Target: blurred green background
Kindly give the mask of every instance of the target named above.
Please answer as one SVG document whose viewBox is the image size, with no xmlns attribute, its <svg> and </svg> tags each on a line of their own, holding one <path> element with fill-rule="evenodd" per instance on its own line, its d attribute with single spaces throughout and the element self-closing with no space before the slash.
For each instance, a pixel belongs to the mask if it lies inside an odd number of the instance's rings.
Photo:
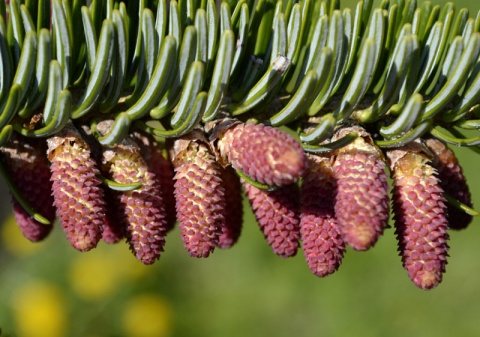
<svg viewBox="0 0 480 337">
<path fill-rule="evenodd" d="M 301 252 L 296 257 L 285 260 L 273 255 L 253 219 L 249 206 L 245 205 L 246 219 L 241 239 L 231 250 L 217 251 L 209 258 L 202 260 L 189 258 L 180 241 L 178 229 L 167 236 L 166 251 L 154 266 L 143 266 L 135 260 L 124 243 L 112 246 L 101 243 L 99 248 L 88 253 L 78 253 L 69 246 L 59 225 L 45 243 L 33 244 L 22 238 L 10 214 L 10 204 L 6 201 L 0 205 L 1 224 L 0 229 L 0 327 L 4 335 L 23 337 L 83 337 L 130 336 L 134 337 L 167 336 L 254 336 L 354 336 L 363 337 L 386 336 L 455 336 L 480 336 L 480 225 L 479 218 L 465 231 L 451 233 L 450 257 L 443 283 L 437 288 L 428 292 L 417 289 L 410 281 L 400 262 L 393 230 L 389 228 L 374 249 L 367 252 L 348 251 L 340 270 L 328 278 L 320 279 L 310 274 Z M 459 149 L 458 154 L 469 182 L 475 204 L 480 206 L 480 156 L 466 149 Z M 473 17 L 480 8 L 478 1 L 455 1 L 458 7 L 470 6 Z M 356 1 L 343 1 L 342 6 L 353 6 Z M 1 185 L 3 199 L 7 198 L 6 186 Z M 433 1 L 442 5 L 447 1 Z"/>
</svg>

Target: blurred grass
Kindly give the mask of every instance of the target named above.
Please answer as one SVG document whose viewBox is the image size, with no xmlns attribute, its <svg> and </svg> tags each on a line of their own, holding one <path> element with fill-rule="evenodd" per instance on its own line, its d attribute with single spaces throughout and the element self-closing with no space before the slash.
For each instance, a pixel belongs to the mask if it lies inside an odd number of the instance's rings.
<svg viewBox="0 0 480 337">
<path fill-rule="evenodd" d="M 159 262 L 147 267 L 137 262 L 123 243 L 113 246 L 103 245 L 89 253 L 78 253 L 69 246 L 58 225 L 51 237 L 41 244 L 32 244 L 21 238 L 11 222 L 4 222 L 0 235 L 0 327 L 4 333 L 20 337 L 38 336 L 100 337 L 126 336 L 139 337 L 158 336 L 260 337 L 267 336 L 353 336 L 364 337 L 397 336 L 448 337 L 452 336 L 475 337 L 480 335 L 478 316 L 480 309 L 480 222 L 477 218 L 467 231 L 451 232 L 449 264 L 442 285 L 428 292 L 417 289 L 410 281 L 398 257 L 393 229 L 389 229 L 374 248 L 367 252 L 348 251 L 340 270 L 328 278 L 318 279 L 309 272 L 301 252 L 294 258 L 284 260 L 273 255 L 259 231 L 249 207 L 245 204 L 246 216 L 243 233 L 238 244 L 230 250 L 215 252 L 208 260 L 191 259 L 181 246 L 178 229 L 169 234 L 165 252 Z M 480 206 L 480 157 L 467 149 L 458 149 L 459 158 L 469 182 L 475 204 Z M 480 8 L 478 2 L 456 1 L 457 7 L 469 6 L 476 11 Z M 1 203 L 1 214 L 6 214 L 9 204 Z M 356 1 L 345 1 L 342 6 L 350 6 Z M 434 1 L 441 4 L 447 1 Z M 0 190 L 6 192 L 4 185 Z"/>
</svg>

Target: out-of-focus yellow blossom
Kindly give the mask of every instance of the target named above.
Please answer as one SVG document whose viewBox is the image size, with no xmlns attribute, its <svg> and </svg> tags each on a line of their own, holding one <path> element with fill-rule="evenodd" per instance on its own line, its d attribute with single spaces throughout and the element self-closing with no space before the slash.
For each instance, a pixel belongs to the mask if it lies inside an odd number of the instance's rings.
<svg viewBox="0 0 480 337">
<path fill-rule="evenodd" d="M 36 252 L 45 246 L 45 241 L 33 243 L 24 237 L 19 229 L 13 214 L 10 214 L 4 221 L 1 225 L 1 235 L 0 233 L 1 240 L 1 244 L 3 248 L 13 255 L 19 257 L 27 256 L 31 254 Z"/>
<path fill-rule="evenodd" d="M 55 337 L 66 336 L 67 326 L 67 310 L 62 293 L 52 285 L 36 281 L 32 282 L 19 287 L 13 298 L 12 303 L 17 337 Z"/>
<path fill-rule="evenodd" d="M 149 273 L 150 268 L 137 261 L 125 247 L 122 243 L 114 246 L 110 245 L 99 245 L 95 250 L 85 254 L 80 254 L 75 257 L 71 264 L 69 276 L 71 286 L 78 296 L 84 299 L 93 301 L 106 298 L 114 293 L 123 284 L 139 279 Z"/>
<path fill-rule="evenodd" d="M 155 294 L 142 294 L 132 298 L 126 302 L 123 313 L 123 318 L 122 323 L 126 336 L 133 337 L 161 337 L 170 336 L 172 331 L 172 313 L 169 304 L 161 297 Z"/>
<path fill-rule="evenodd" d="M 128 280 L 137 280 L 148 275 L 150 273 L 155 270 L 155 265 L 145 265 L 138 261 L 127 248 L 126 250 L 125 243 L 121 243 L 114 246 L 107 246 L 108 250 L 109 258 L 113 260 L 120 273 Z"/>
<path fill-rule="evenodd" d="M 80 254 L 72 261 L 69 273 L 70 284 L 72 288 L 78 296 L 86 300 L 91 300 L 93 301 L 107 297 L 115 291 L 118 285 L 118 280 L 119 274 L 118 270 L 114 265 L 110 256 L 107 256 L 98 251 L 94 251 L 87 254 Z"/>
</svg>

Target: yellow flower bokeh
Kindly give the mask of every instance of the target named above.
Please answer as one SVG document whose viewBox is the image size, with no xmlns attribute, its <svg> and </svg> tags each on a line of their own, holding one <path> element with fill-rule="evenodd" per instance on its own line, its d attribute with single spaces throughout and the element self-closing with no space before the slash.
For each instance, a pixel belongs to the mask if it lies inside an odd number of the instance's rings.
<svg viewBox="0 0 480 337">
<path fill-rule="evenodd" d="M 79 254 L 71 263 L 69 274 L 70 285 L 78 296 L 85 300 L 95 301 L 109 296 L 116 290 L 117 286 L 119 273 L 108 256 L 101 254 Z"/>
<path fill-rule="evenodd" d="M 21 257 L 27 256 L 32 254 L 38 251 L 42 248 L 46 246 L 45 241 L 33 243 L 24 237 L 21 232 L 12 212 L 3 222 L 0 227 L 1 231 L 1 235 L 0 233 L 2 247 L 7 251 L 14 256 Z"/>
<path fill-rule="evenodd" d="M 148 274 L 149 268 L 134 258 L 128 249 L 124 244 L 120 243 L 116 245 L 100 245 L 94 250 L 90 252 L 76 255 L 72 261 L 68 272 L 69 282 L 72 288 L 77 295 L 84 300 L 93 301 L 103 299 L 113 295 L 122 285 L 139 279 Z"/>
<path fill-rule="evenodd" d="M 54 286 L 47 283 L 33 281 L 19 287 L 13 297 L 12 304 L 17 337 L 57 337 L 66 336 L 68 312 L 63 294 Z"/>
<path fill-rule="evenodd" d="M 172 312 L 168 302 L 157 294 L 151 293 L 145 293 L 132 298 L 127 301 L 124 307 L 122 323 L 122 326 L 126 336 L 133 337 L 163 337 L 170 336 L 172 332 Z"/>
</svg>

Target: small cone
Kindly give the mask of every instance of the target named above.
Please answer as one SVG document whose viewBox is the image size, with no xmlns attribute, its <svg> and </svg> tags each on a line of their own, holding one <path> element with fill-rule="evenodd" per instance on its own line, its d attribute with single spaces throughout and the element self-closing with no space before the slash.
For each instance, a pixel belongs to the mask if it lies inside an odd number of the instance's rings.
<svg viewBox="0 0 480 337">
<path fill-rule="evenodd" d="M 169 158 L 166 158 L 159 147 L 156 141 L 151 136 L 144 134 L 134 133 L 133 137 L 138 143 L 140 147 L 142 156 L 147 164 L 151 172 L 154 173 L 160 186 L 159 187 L 165 207 L 166 217 L 166 224 L 168 231 L 172 230 L 174 228 L 176 220 L 176 215 L 174 191 L 174 170 L 173 165 Z"/>
<path fill-rule="evenodd" d="M 428 290 L 437 286 L 441 281 L 445 269 L 448 246 L 447 222 L 445 200 L 443 196 L 443 191 L 435 174 L 435 170 L 431 165 L 429 157 L 425 154 L 416 142 L 400 149 L 387 152 L 393 177 L 393 207 L 397 239 L 399 243 L 399 249 L 403 264 L 414 284 L 421 289 Z"/>
<path fill-rule="evenodd" d="M 55 209 L 53 205 L 54 200 L 51 194 L 52 188 L 52 184 L 50 180 L 50 171 L 49 164 L 46 154 L 46 142 L 41 139 L 31 139 L 19 136 L 14 134 L 8 143 L 0 148 L 7 169 L 13 182 L 26 200 L 35 211 L 43 216 L 53 224 L 55 217 Z M 52 231 L 52 225 L 46 225 L 37 221 L 29 215 L 12 195 L 12 201 L 15 219 L 23 235 L 32 242 L 42 241 Z"/>
<path fill-rule="evenodd" d="M 343 128 L 335 137 L 339 138 L 346 134 L 354 131 L 361 134 L 355 141 L 337 151 L 333 168 L 335 178 L 337 182 L 337 194 L 335 204 L 335 214 L 345 242 L 355 250 L 367 250 L 375 244 L 387 226 L 389 214 L 389 200 L 387 178 L 382 152 L 375 145 L 366 131 L 359 127 Z"/>
<path fill-rule="evenodd" d="M 184 247 L 192 257 L 208 257 L 218 244 L 221 233 L 221 228 L 225 222 L 225 193 L 221 176 L 221 170 L 209 148 L 204 141 L 179 139 L 175 141 L 174 148 L 182 148 L 172 157 L 175 169 L 175 193 L 177 217 Z"/>
<path fill-rule="evenodd" d="M 299 225 L 299 200 L 300 198 L 298 185 L 292 184 L 284 186 L 272 191 L 262 190 L 242 180 L 243 185 L 261 230 L 268 243 L 272 248 L 273 252 L 279 256 L 285 258 L 295 256 L 299 245 L 300 230 Z"/>
<path fill-rule="evenodd" d="M 125 221 L 122 213 L 119 213 L 119 208 L 117 198 L 117 196 L 114 191 L 109 189 L 110 188 L 105 188 L 104 192 L 107 203 L 106 208 L 107 214 L 105 223 L 102 226 L 103 229 L 102 234 L 102 240 L 109 244 L 115 244 L 121 241 L 126 237 L 127 225 Z"/>
<path fill-rule="evenodd" d="M 301 239 L 303 243 L 303 249 L 305 258 L 310 269 L 314 274 L 320 277 L 325 277 L 335 272 L 341 265 L 345 251 L 345 244 L 341 235 L 335 216 L 334 207 L 335 193 L 335 180 L 333 176 L 333 170 L 330 158 L 313 155 L 309 155 L 309 169 L 303 179 L 301 190 L 301 200 L 300 227 Z"/>
<path fill-rule="evenodd" d="M 453 151 L 445 144 L 439 140 L 434 138 L 426 139 L 426 146 L 435 154 L 435 158 L 432 164 L 437 169 L 440 185 L 445 192 L 462 203 L 473 208 L 473 204 L 467 183 L 461 167 Z M 449 228 L 458 230 L 467 228 L 473 219 L 472 215 L 468 214 L 447 202 L 448 220 Z"/>
<path fill-rule="evenodd" d="M 53 184 L 52 189 L 58 216 L 63 229 L 67 233 L 67 237 L 73 247 L 80 251 L 87 251 L 96 247 L 102 236 L 102 227 L 106 220 L 106 208 L 103 191 L 101 187 L 101 181 L 98 177 L 99 173 L 95 162 L 91 157 L 90 148 L 78 132 L 70 126 L 57 135 L 48 139 L 48 157 L 51 163 L 51 180 Z"/>
<path fill-rule="evenodd" d="M 255 181 L 272 186 L 282 186 L 294 183 L 305 173 L 307 166 L 307 160 L 303 150 L 298 142 L 291 136 L 283 132 L 276 128 L 258 124 L 249 123 L 245 124 L 241 123 L 234 125 L 225 131 L 218 141 L 218 148 L 222 157 L 233 166 L 234 169 L 239 170 Z"/>
<path fill-rule="evenodd" d="M 103 166 L 104 170 L 112 180 L 122 184 L 133 183 L 142 183 L 141 187 L 132 191 L 112 191 L 115 196 L 121 223 L 125 230 L 125 234 L 131 250 L 138 260 L 147 265 L 154 263 L 160 256 L 164 249 L 165 239 L 167 228 L 165 216 L 165 209 L 160 190 L 160 185 L 155 175 L 150 170 L 140 153 L 140 148 L 132 141 L 105 149 L 103 153 Z"/>
<path fill-rule="evenodd" d="M 232 247 L 237 242 L 242 230 L 243 216 L 242 193 L 242 187 L 240 179 L 234 170 L 229 165 L 228 167 L 221 169 L 223 185 L 225 189 L 225 201 L 226 205 L 225 210 L 225 223 L 222 227 L 222 233 L 219 239 L 218 247 L 224 249 Z"/>
</svg>

